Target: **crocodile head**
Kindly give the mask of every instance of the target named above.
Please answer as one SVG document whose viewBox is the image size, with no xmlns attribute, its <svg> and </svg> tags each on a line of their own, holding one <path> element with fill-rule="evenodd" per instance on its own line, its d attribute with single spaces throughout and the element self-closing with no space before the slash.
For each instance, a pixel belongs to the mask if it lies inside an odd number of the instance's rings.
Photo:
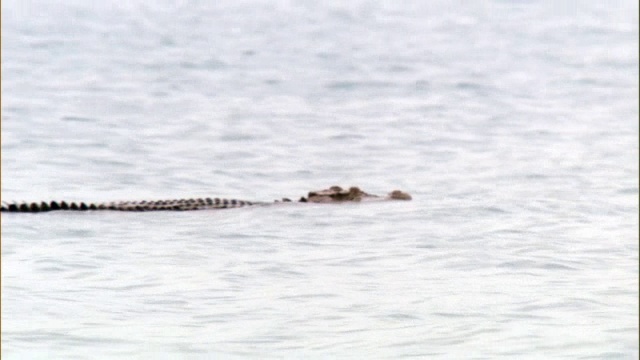
<svg viewBox="0 0 640 360">
<path fill-rule="evenodd" d="M 307 198 L 301 197 L 300 202 L 328 203 L 337 202 L 352 202 L 372 199 L 391 200 L 411 200 L 411 196 L 407 193 L 397 190 L 393 191 L 385 197 L 366 193 L 357 187 L 352 187 L 347 190 L 345 190 L 338 186 L 333 186 L 328 189 L 309 192 Z"/>
</svg>

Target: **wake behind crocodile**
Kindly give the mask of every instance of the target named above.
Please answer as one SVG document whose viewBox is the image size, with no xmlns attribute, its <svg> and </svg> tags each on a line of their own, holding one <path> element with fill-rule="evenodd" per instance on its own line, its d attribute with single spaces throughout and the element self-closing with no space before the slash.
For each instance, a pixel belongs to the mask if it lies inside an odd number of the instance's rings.
<svg viewBox="0 0 640 360">
<path fill-rule="evenodd" d="M 35 213 L 61 210 L 76 211 L 104 210 L 125 211 L 180 211 L 203 210 L 234 208 L 249 206 L 263 206 L 283 202 L 293 202 L 288 198 L 271 202 L 251 201 L 234 199 L 214 198 L 206 198 L 141 201 L 124 201 L 97 203 L 75 202 L 62 201 L 10 203 L 2 203 L 1 212 L 18 212 Z M 302 197 L 296 202 L 305 203 L 338 203 L 383 200 L 411 200 L 411 196 L 407 193 L 399 190 L 395 190 L 385 196 L 381 196 L 367 193 L 354 186 L 346 190 L 338 186 L 333 186 L 327 189 L 316 191 L 310 191 L 306 197 Z"/>
</svg>

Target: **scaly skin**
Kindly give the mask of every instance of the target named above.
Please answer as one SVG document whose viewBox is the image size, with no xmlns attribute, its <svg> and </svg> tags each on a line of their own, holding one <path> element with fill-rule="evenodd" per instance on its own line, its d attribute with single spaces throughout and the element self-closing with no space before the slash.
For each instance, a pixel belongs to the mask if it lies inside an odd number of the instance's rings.
<svg viewBox="0 0 640 360">
<path fill-rule="evenodd" d="M 238 207 L 273 204 L 268 202 L 256 202 L 232 199 L 208 198 L 199 198 L 195 199 L 166 200 L 152 201 L 129 201 L 102 203 L 67 202 L 63 201 L 59 202 L 54 201 L 37 203 L 2 203 L 1 212 L 23 212 L 34 213 L 60 210 L 77 211 L 100 210 L 129 211 L 182 211 L 216 209 L 234 208 Z M 393 191 L 385 197 L 369 194 L 356 187 L 352 187 L 347 191 L 338 186 L 333 186 L 328 189 L 309 192 L 307 197 L 301 197 L 299 202 L 326 203 L 358 202 L 368 200 L 411 200 L 411 196 L 407 193 L 397 190 Z M 291 202 L 291 200 L 284 198 L 281 202 Z M 273 203 L 279 203 L 276 199 Z"/>
</svg>

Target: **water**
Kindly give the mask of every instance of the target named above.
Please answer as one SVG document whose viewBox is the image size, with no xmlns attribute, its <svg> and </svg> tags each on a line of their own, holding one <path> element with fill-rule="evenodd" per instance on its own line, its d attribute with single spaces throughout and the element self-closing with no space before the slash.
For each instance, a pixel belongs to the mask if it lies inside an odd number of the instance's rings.
<svg viewBox="0 0 640 360">
<path fill-rule="evenodd" d="M 2 14 L 2 199 L 95 201 L 210 196 L 263 200 L 297 196 L 332 185 L 357 185 L 374 194 L 401 188 L 414 196 L 413 202 L 335 206 L 304 205 L 179 213 L 63 213 L 2 215 L 2 358 L 404 358 L 638 358 L 638 4 L 633 2 L 349 2 L 159 2 L 3 1 Z"/>
</svg>

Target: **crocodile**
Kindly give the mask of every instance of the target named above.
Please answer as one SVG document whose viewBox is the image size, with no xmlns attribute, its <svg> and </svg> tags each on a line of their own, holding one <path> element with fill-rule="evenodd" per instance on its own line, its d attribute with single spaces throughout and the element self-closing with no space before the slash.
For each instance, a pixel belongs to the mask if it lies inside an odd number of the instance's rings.
<svg viewBox="0 0 640 360">
<path fill-rule="evenodd" d="M 285 202 L 293 202 L 289 199 L 285 198 L 271 202 L 260 202 L 232 199 L 210 198 L 194 198 L 190 199 L 183 199 L 148 201 L 125 201 L 98 203 L 72 202 L 63 201 L 10 203 L 2 202 L 1 212 L 18 212 L 35 213 L 61 210 L 74 211 L 109 210 L 118 211 L 182 211 L 216 209 L 236 208 L 241 207 L 266 205 Z M 310 191 L 306 197 L 301 197 L 297 202 L 306 203 L 333 203 L 356 202 L 372 200 L 411 200 L 411 196 L 407 193 L 399 190 L 395 190 L 385 196 L 380 196 L 367 193 L 354 186 L 347 190 L 337 186 L 333 186 L 327 189 L 316 191 Z"/>
</svg>

